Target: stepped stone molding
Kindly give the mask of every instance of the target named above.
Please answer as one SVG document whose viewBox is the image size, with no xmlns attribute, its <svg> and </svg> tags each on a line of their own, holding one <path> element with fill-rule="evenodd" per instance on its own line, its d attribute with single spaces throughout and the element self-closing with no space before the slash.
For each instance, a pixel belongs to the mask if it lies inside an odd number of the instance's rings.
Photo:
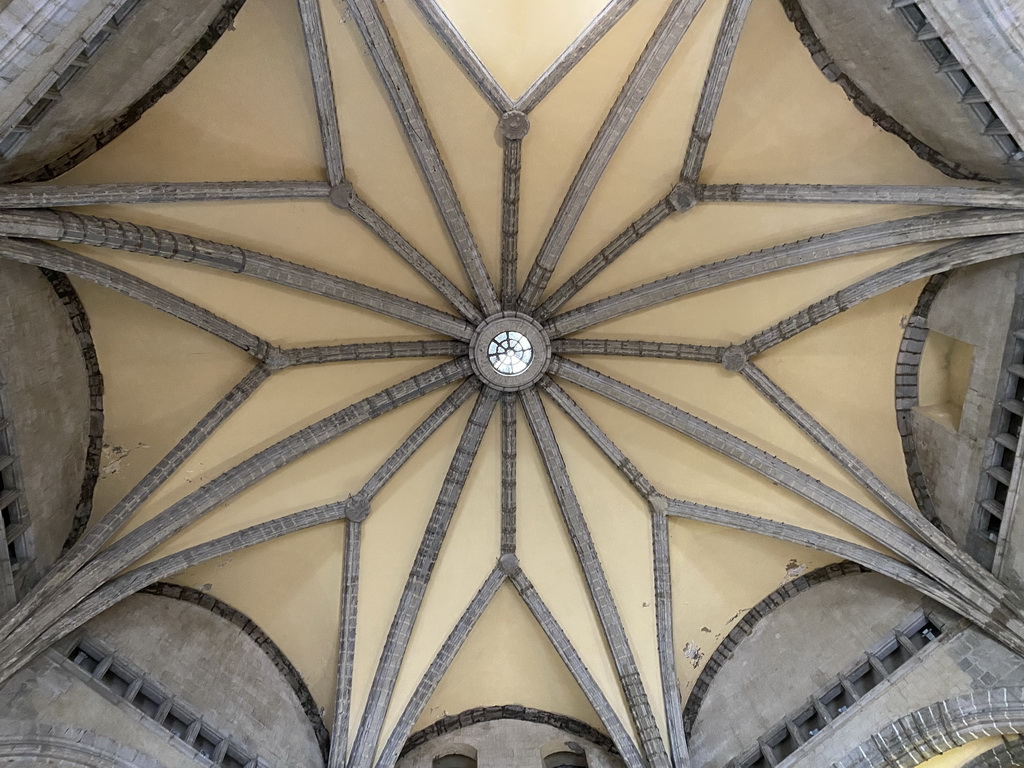
<svg viewBox="0 0 1024 768">
<path fill-rule="evenodd" d="M 79 539 L 85 531 L 91 517 L 94 491 L 99 478 L 104 426 L 104 416 L 103 403 L 104 385 L 92 336 L 89 318 L 75 288 L 65 274 L 42 268 L 42 273 L 50 283 L 55 293 L 67 311 L 70 322 L 80 344 L 88 378 L 90 406 L 90 425 L 85 467 L 82 484 L 82 490 L 69 533 L 62 549 L 62 554 L 67 552 Z"/>
<path fill-rule="evenodd" d="M 205 32 L 171 70 L 125 111 L 110 121 L 106 125 L 73 149 L 52 160 L 36 170 L 21 176 L 15 181 L 22 182 L 39 182 L 52 180 L 67 172 L 108 144 L 137 122 L 148 109 L 153 106 L 165 95 L 173 90 L 194 70 L 225 32 L 231 29 L 236 16 L 246 0 L 226 0 L 222 7 Z"/>
<path fill-rule="evenodd" d="M 234 624 L 258 646 L 272 663 L 295 694 L 311 726 L 325 760 L 327 756 L 329 735 L 318 706 L 308 686 L 297 669 L 271 637 L 248 616 L 213 596 L 189 587 L 165 582 L 158 582 L 141 589 L 141 593 L 187 602 L 204 609 Z"/>
<path fill-rule="evenodd" d="M 0 721 L 0 763 L 25 760 L 54 761 L 62 766 L 74 766 L 78 768 L 166 768 L 165 764 L 146 754 L 120 744 L 90 731 L 65 725 L 53 725 L 15 721 Z"/>
<path fill-rule="evenodd" d="M 454 732 L 473 724 L 501 720 L 514 720 L 548 725 L 597 745 L 612 755 L 619 755 L 615 745 L 607 735 L 579 720 L 568 716 L 520 705 L 502 705 L 472 708 L 456 715 L 447 716 L 411 735 L 402 748 L 401 757 L 417 747 L 442 735 Z"/>
<path fill-rule="evenodd" d="M 915 154 L 951 178 L 981 180 L 985 177 L 946 157 L 930 146 L 921 141 L 865 94 L 857 84 L 838 67 L 813 29 L 798 0 L 780 0 L 787 16 L 794 25 L 802 41 L 815 63 L 827 79 L 841 87 L 849 100 L 861 113 L 868 117 L 880 128 L 904 141 Z"/>
<path fill-rule="evenodd" d="M 683 720 L 686 736 L 690 736 L 702 705 L 718 672 L 732 656 L 737 646 L 752 633 L 754 627 L 772 612 L 791 599 L 817 585 L 846 576 L 870 572 L 866 567 L 848 561 L 825 566 L 794 579 L 770 594 L 746 613 L 729 632 L 709 658 L 690 692 L 684 708 Z"/>
<path fill-rule="evenodd" d="M 1024 729 L 1024 688 L 997 688 L 977 691 L 966 696 L 939 702 L 918 710 L 890 724 L 853 750 L 842 760 L 832 763 L 832 768 L 890 768 L 895 765 L 903 768 L 918 765 L 949 750 L 980 738 L 1002 735 L 1020 734 Z"/>
<path fill-rule="evenodd" d="M 1024 740 L 1018 739 L 1012 740 L 1004 740 L 1004 743 L 977 757 L 965 764 L 964 768 L 1013 768 L 1024 764 Z"/>
</svg>

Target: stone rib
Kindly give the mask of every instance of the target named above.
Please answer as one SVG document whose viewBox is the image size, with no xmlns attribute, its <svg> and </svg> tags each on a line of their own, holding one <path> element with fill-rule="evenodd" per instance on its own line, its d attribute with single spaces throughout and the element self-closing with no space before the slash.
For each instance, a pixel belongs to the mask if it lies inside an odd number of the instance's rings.
<svg viewBox="0 0 1024 768">
<path fill-rule="evenodd" d="M 999 237 L 983 237 L 949 245 L 884 270 L 843 289 L 787 318 L 753 336 L 741 345 L 748 354 L 762 353 L 783 342 L 866 300 L 907 283 L 956 268 L 995 259 L 1016 255 L 1024 251 L 1024 237 L 1017 235 Z"/>
<path fill-rule="evenodd" d="M 294 181 L 256 181 L 252 182 L 186 182 L 120 183 L 57 186 L 45 183 L 27 183 L 0 185 L 0 208 L 26 208 L 67 207 L 118 204 L 172 203 L 179 202 L 288 199 L 327 199 L 331 186 L 324 182 Z"/>
<path fill-rule="evenodd" d="M 348 210 L 362 223 L 382 240 L 392 251 L 406 262 L 456 309 L 472 323 L 479 323 L 483 318 L 481 312 L 465 294 L 461 291 L 428 259 L 422 254 L 373 208 L 353 191 L 347 202 Z"/>
<path fill-rule="evenodd" d="M 794 423 L 806 435 L 822 448 L 847 472 L 918 536 L 969 578 L 998 598 L 1021 620 L 1024 614 L 1015 595 L 975 560 L 962 550 L 945 534 L 933 525 L 917 510 L 913 508 L 891 489 L 843 444 L 752 362 L 748 361 L 739 371 L 755 389 Z"/>
<path fill-rule="evenodd" d="M 410 358 L 443 357 L 459 357 L 467 354 L 467 345 L 463 342 L 439 340 L 435 341 L 426 340 L 422 341 L 357 343 L 325 346 L 294 348 L 281 350 L 285 366 L 293 366 L 342 362 Z"/>
<path fill-rule="evenodd" d="M 375 0 L 345 0 L 364 40 L 422 172 L 464 269 L 486 316 L 499 312 L 497 296 L 469 227 L 466 217 L 402 62 Z"/>
<path fill-rule="evenodd" d="M 501 403 L 502 425 L 502 452 L 501 553 L 515 555 L 517 534 L 517 415 L 516 397 L 513 393 L 503 393 Z"/>
<path fill-rule="evenodd" d="M 720 363 L 726 348 L 722 347 L 676 343 L 633 340 L 585 339 L 557 339 L 552 341 L 552 351 L 558 354 L 572 354 L 637 357 L 683 360 Z"/>
<path fill-rule="evenodd" d="M 568 477 L 567 469 L 552 428 L 538 394 L 535 390 L 527 389 L 519 394 L 529 424 L 539 449 L 561 512 L 585 577 L 593 604 L 598 615 L 645 757 L 653 768 L 669 768 L 668 758 L 636 661 L 588 526 Z"/>
<path fill-rule="evenodd" d="M 554 337 L 563 336 L 609 320 L 699 291 L 794 267 L 896 246 L 955 238 L 1024 232 L 1024 216 L 1015 212 L 971 210 L 944 212 L 873 224 L 780 245 L 687 270 L 607 297 L 549 319 L 544 325 Z"/>
<path fill-rule="evenodd" d="M 938 581 L 988 611 L 995 611 L 994 598 L 981 590 L 923 544 L 898 527 L 809 475 L 722 429 L 601 373 L 561 358 L 554 358 L 550 367 L 553 373 L 635 411 L 684 435 L 779 484 L 850 525 L 900 556 L 916 564 Z"/>
<path fill-rule="evenodd" d="M 675 499 L 664 499 L 660 503 L 665 509 L 666 514 L 766 536 L 831 554 L 850 560 L 913 588 L 945 605 L 975 623 L 1001 642 L 1019 653 L 1024 644 L 1016 634 L 963 598 L 913 567 L 868 548 L 828 535 L 760 517 Z"/>
<path fill-rule="evenodd" d="M 356 636 L 361 539 L 361 523 L 350 519 L 346 525 L 345 549 L 341 589 L 338 664 L 338 676 L 336 688 L 336 706 L 331 732 L 330 749 L 326 768 L 344 768 L 346 763 Z"/>
<path fill-rule="evenodd" d="M 48 243 L 0 237 L 0 257 L 76 276 L 120 293 L 179 319 L 213 335 L 261 360 L 271 359 L 277 350 L 270 343 L 201 307 L 128 273 Z"/>
<path fill-rule="evenodd" d="M 522 159 L 521 155 L 522 139 L 505 136 L 503 144 L 502 238 L 501 247 L 501 297 L 503 310 L 514 310 L 518 291 L 518 251 L 520 186 Z"/>
<path fill-rule="evenodd" d="M 343 183 L 345 175 L 337 109 L 319 0 L 297 0 L 309 64 L 321 138 L 330 184 L 334 186 Z"/>
<path fill-rule="evenodd" d="M 519 296 L 519 308 L 524 311 L 532 310 L 539 301 L 572 233 L 615 151 L 649 94 L 652 87 L 705 0 L 673 0 L 633 69 L 598 132 L 565 196 Z"/>
<path fill-rule="evenodd" d="M 513 102 L 466 41 L 458 30 L 435 0 L 412 0 L 435 33 L 455 60 L 459 63 L 465 73 L 476 86 L 498 114 L 503 114 L 513 108 Z"/>
<path fill-rule="evenodd" d="M 681 176 L 682 180 L 690 184 L 698 182 L 703 163 L 734 56 L 750 5 L 751 0 L 730 0 L 722 21 L 696 112 Z"/>
<path fill-rule="evenodd" d="M 442 645 L 424 674 L 385 743 L 374 768 L 394 768 L 402 749 L 420 715 L 467 638 L 506 578 L 504 572 L 496 566 L 487 577 Z"/>
<path fill-rule="evenodd" d="M 239 247 L 201 239 L 178 233 L 129 223 L 60 211 L 0 211 L 0 233 L 16 236 L 83 244 L 145 254 L 246 275 L 254 278 L 343 302 L 464 340 L 470 339 L 472 327 L 462 319 L 384 291 L 314 269 Z"/>
<path fill-rule="evenodd" d="M 676 671 L 672 601 L 672 589 L 668 542 L 668 529 L 664 514 L 654 509 L 652 517 L 652 526 L 655 602 L 660 674 L 667 722 L 672 766 L 689 766 L 689 759 L 683 722 L 683 709 Z M 547 376 L 539 384 L 612 462 L 647 501 L 660 496 L 655 488 L 618 447 L 565 391 Z"/>
<path fill-rule="evenodd" d="M 419 374 L 357 402 L 298 431 L 240 463 L 166 509 L 128 534 L 96 557 L 79 571 L 63 591 L 15 630 L 0 648 L 0 675 L 5 674 L 12 664 L 22 660 L 18 651 L 39 634 L 51 621 L 58 630 L 65 627 L 66 619 L 57 619 L 101 584 L 213 509 L 292 461 L 360 426 L 417 398 L 468 375 L 470 368 L 466 359 L 447 363 Z"/>
<path fill-rule="evenodd" d="M 952 186 L 845 185 L 813 185 L 791 184 L 770 185 L 752 184 L 705 185 L 699 189 L 700 199 L 707 202 L 756 202 L 888 204 L 969 207 L 1020 210 L 1024 209 L 1024 186 L 1004 184 L 987 184 L 968 187 Z"/>
<path fill-rule="evenodd" d="M 385 642 L 350 755 L 349 768 L 364 768 L 371 764 L 378 745 L 385 716 L 392 697 L 397 678 L 427 586 L 446 534 L 497 400 L 497 395 L 488 388 L 479 396 L 453 457 L 406 583 Z"/>
<path fill-rule="evenodd" d="M 514 586 L 569 671 L 598 715 L 628 768 L 646 768 L 647 764 L 626 728 L 575 648 L 531 582 L 519 567 L 516 560 L 508 569 L 509 579 Z"/>
<path fill-rule="evenodd" d="M 550 317 L 563 305 L 660 223 L 669 217 L 675 210 L 666 197 L 656 203 L 629 225 L 608 244 L 570 277 L 545 301 L 534 312 L 535 319 L 542 322 Z"/>
<path fill-rule="evenodd" d="M 117 504 L 66 553 L 57 561 L 39 584 L 19 603 L 12 608 L 0 621 L 0 638 L 5 638 L 45 602 L 117 532 L 129 520 L 131 516 L 209 437 L 222 424 L 248 399 L 271 374 L 271 369 L 263 363 L 255 367 L 212 408 Z"/>
<path fill-rule="evenodd" d="M 515 103 L 515 109 L 528 114 L 615 25 L 638 0 L 611 0 L 566 49 L 540 76 Z"/>
</svg>

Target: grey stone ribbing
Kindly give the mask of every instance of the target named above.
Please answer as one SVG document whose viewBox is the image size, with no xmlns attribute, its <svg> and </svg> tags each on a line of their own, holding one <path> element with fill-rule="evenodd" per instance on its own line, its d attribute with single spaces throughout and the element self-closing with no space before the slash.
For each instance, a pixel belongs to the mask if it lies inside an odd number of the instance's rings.
<svg viewBox="0 0 1024 768">
<path fill-rule="evenodd" d="M 471 285 L 486 317 L 500 310 L 497 295 L 491 282 L 452 183 L 407 74 L 375 0 L 345 0 L 364 40 L 422 172 Z"/>
<path fill-rule="evenodd" d="M 512 100 L 489 71 L 435 0 L 412 0 L 435 33 L 469 78 L 476 86 L 499 115 L 513 109 Z"/>
<path fill-rule="evenodd" d="M 519 310 L 528 312 L 537 305 L 573 231 L 614 153 L 657 79 L 705 0 L 672 0 L 601 126 L 565 196 L 531 269 L 519 297 Z"/>
<path fill-rule="evenodd" d="M 566 49 L 540 76 L 515 103 L 514 108 L 528 114 L 614 26 L 638 0 L 611 0 Z"/>
<path fill-rule="evenodd" d="M 216 429 L 248 399 L 272 373 L 268 366 L 260 364 L 253 369 L 214 406 L 113 508 L 66 553 L 57 561 L 41 582 L 0 620 L 0 638 L 7 638 L 14 629 L 31 615 L 82 566 L 129 520 L 131 516 L 208 438 Z"/>
<path fill-rule="evenodd" d="M 326 346 L 280 349 L 280 356 L 286 366 L 292 366 L 354 361 L 436 357 L 457 357 L 467 354 L 467 346 L 464 342 L 439 340 L 356 343 Z"/>
<path fill-rule="evenodd" d="M 502 456 L 501 547 L 501 554 L 515 554 L 517 539 L 517 409 L 515 393 L 503 393 L 501 405 L 502 425 Z"/>
<path fill-rule="evenodd" d="M 928 574 L 971 602 L 982 607 L 987 612 L 1002 611 L 993 596 L 981 590 L 923 544 L 892 523 L 879 516 L 813 477 L 722 429 L 601 373 L 556 356 L 551 362 L 551 372 L 631 409 L 686 436 L 786 488 L 855 528 L 905 559 L 927 569 Z M 1015 622 L 1020 630 L 1024 630 L 1024 625 Z"/>
<path fill-rule="evenodd" d="M 481 385 L 475 380 L 467 380 L 420 424 L 395 452 L 384 462 L 358 493 L 346 500 L 308 509 L 250 527 L 186 549 L 139 567 L 107 583 L 66 614 L 65 620 L 58 630 L 47 630 L 31 647 L 25 658 L 30 658 L 94 616 L 142 588 L 204 562 L 296 532 L 346 518 L 353 522 L 360 522 L 367 514 L 370 501 L 412 455 Z"/>
<path fill-rule="evenodd" d="M 497 401 L 497 394 L 487 388 L 479 396 L 456 449 L 425 531 L 383 647 L 349 759 L 349 768 L 369 768 L 375 754 L 396 681 L 431 574 L 488 423 Z"/>
<path fill-rule="evenodd" d="M 581 267 L 545 300 L 532 315 L 541 323 L 554 314 L 557 310 L 655 227 L 670 216 L 675 210 L 667 198 L 663 198 L 642 214 L 615 237 L 612 241 Z"/>
<path fill-rule="evenodd" d="M 856 747 L 842 759 L 831 764 L 831 768 L 887 768 L 891 766 L 908 767 L 918 765 L 946 751 L 978 739 L 999 735 L 1011 736 L 1024 732 L 1024 689 L 1016 687 L 978 690 L 957 698 L 939 702 L 915 711 L 893 722 Z"/>
<path fill-rule="evenodd" d="M 968 210 L 937 213 L 857 227 L 772 247 L 690 269 L 601 299 L 549 319 L 544 325 L 554 337 L 563 336 L 620 316 L 676 299 L 691 293 L 794 267 L 901 245 L 957 238 L 1024 232 L 1024 215 L 1014 212 Z"/>
<path fill-rule="evenodd" d="M 981 755 L 966 763 L 963 768 L 1013 768 L 1024 765 L 1024 740 L 1019 737 L 1006 741 Z"/>
<path fill-rule="evenodd" d="M 326 768 L 344 768 L 347 760 L 348 737 L 356 637 L 361 536 L 361 522 L 349 520 L 346 525 L 346 535 L 341 588 L 338 663 L 338 674 L 336 688 L 336 706 L 331 732 L 330 749 Z"/>
<path fill-rule="evenodd" d="M 533 584 L 518 566 L 517 561 L 514 567 L 510 567 L 508 573 L 509 578 L 565 665 L 598 715 L 628 768 L 646 768 L 647 764 L 624 725 L 567 636 L 540 596 Z"/>
<path fill-rule="evenodd" d="M 503 170 L 502 185 L 501 298 L 503 310 L 514 310 L 518 291 L 518 256 L 520 188 L 522 157 L 522 138 L 505 137 L 503 143 Z"/>
<path fill-rule="evenodd" d="M 714 346 L 633 340 L 587 339 L 574 339 L 557 339 L 552 341 L 552 351 L 557 354 L 570 354 L 642 357 L 720 363 L 726 348 Z"/>
<path fill-rule="evenodd" d="M 567 469 L 549 420 L 536 389 L 526 389 L 519 394 L 529 424 L 539 449 L 561 512 L 585 577 L 592 602 L 599 618 L 645 757 L 653 768 L 669 768 L 668 757 L 623 624 L 588 526 L 568 476 Z"/>
<path fill-rule="evenodd" d="M 698 181 L 735 52 L 749 8 L 751 0 L 730 0 L 722 21 L 695 116 L 686 155 L 680 178 L 694 185 Z"/>
<path fill-rule="evenodd" d="M 53 621 L 53 627 L 63 632 L 67 622 L 58 618 L 102 583 L 217 506 L 296 459 L 391 410 L 468 375 L 470 368 L 467 360 L 461 358 L 412 377 L 336 412 L 289 436 L 240 463 L 166 509 L 122 538 L 81 569 L 63 591 L 22 624 L 0 647 L 0 679 L 5 679 L 12 669 L 25 661 L 17 651 L 37 636 Z"/>
<path fill-rule="evenodd" d="M 495 567 L 489 574 L 447 637 L 428 667 L 386 741 L 374 768 L 394 768 L 402 749 L 420 715 L 470 633 L 507 577 L 499 567 Z"/>
<path fill-rule="evenodd" d="M 549 377 L 545 376 L 540 382 L 540 386 L 554 401 L 582 430 L 629 481 L 641 496 L 649 500 L 659 494 L 656 488 L 581 407 L 572 399 L 570 395 Z"/>
<path fill-rule="evenodd" d="M 659 666 L 673 768 L 686 768 L 690 763 L 684 727 L 682 702 L 676 667 L 671 570 L 669 547 L 669 534 L 667 516 L 662 510 L 652 509 L 652 527 L 655 603 Z"/>
<path fill-rule="evenodd" d="M 297 0 L 310 69 L 319 127 L 330 185 L 340 185 L 345 180 L 345 174 L 334 88 L 328 56 L 319 0 Z"/>
<path fill-rule="evenodd" d="M 39 183 L 28 183 L 0 185 L 0 208 L 32 208 L 65 207 L 119 204 L 170 203 L 179 202 L 284 199 L 327 199 L 331 186 L 324 182 L 296 181 L 255 181 L 251 182 L 172 182 L 92 184 L 63 186 Z"/>
<path fill-rule="evenodd" d="M 261 360 L 265 360 L 273 356 L 275 349 L 270 343 L 203 308 L 126 272 L 49 243 L 0 237 L 0 257 L 82 278 L 101 286 L 116 291 L 205 331 Z"/>
<path fill-rule="evenodd" d="M 467 341 L 473 328 L 462 319 L 378 289 L 315 269 L 235 246 L 150 227 L 61 211 L 0 211 L 0 233 L 16 236 L 83 244 L 151 255 L 236 273 L 354 305 Z"/>
<path fill-rule="evenodd" d="M 1007 235 L 976 238 L 946 246 L 878 272 L 819 301 L 753 336 L 741 345 L 750 354 L 761 353 L 866 300 L 899 286 L 945 271 L 990 260 L 1017 255 L 1024 251 L 1024 235 Z"/>
<path fill-rule="evenodd" d="M 393 252 L 405 261 L 455 308 L 472 323 L 479 323 L 483 318 L 481 312 L 465 294 L 460 290 L 429 260 L 420 252 L 374 209 L 353 191 L 348 199 L 347 208 L 354 216 L 391 248 Z"/>
<path fill-rule="evenodd" d="M 1024 613 L 1016 596 L 944 533 L 933 525 L 918 511 L 905 502 L 844 445 L 753 363 L 747 362 L 740 372 L 759 392 L 793 422 L 808 437 L 823 449 L 847 472 L 918 536 L 967 577 L 999 599 L 1005 609 L 1021 619 Z"/>
<path fill-rule="evenodd" d="M 700 199 L 707 202 L 763 202 L 888 204 L 969 207 L 1022 210 L 1024 206 L 1024 187 L 1007 184 L 987 184 L 968 187 L 952 186 L 845 185 L 757 184 L 730 184 L 726 185 L 707 185 L 699 188 Z"/>
</svg>

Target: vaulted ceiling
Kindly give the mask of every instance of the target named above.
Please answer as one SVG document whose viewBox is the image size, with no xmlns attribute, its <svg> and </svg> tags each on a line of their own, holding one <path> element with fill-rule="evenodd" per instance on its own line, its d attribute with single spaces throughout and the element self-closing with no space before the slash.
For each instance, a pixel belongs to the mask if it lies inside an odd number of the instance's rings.
<svg viewBox="0 0 1024 768">
<path fill-rule="evenodd" d="M 662 690 L 675 670 L 683 700 L 710 652 L 743 612 L 795 575 L 840 558 L 863 559 L 985 624 L 1004 596 L 998 585 L 949 546 L 914 509 L 893 411 L 893 371 L 902 328 L 926 276 L 941 269 L 1021 251 L 1024 199 L 1010 189 L 955 185 L 862 115 L 820 74 L 776 0 L 646 0 L 634 3 L 452 0 L 301 1 L 248 0 L 231 30 L 187 79 L 119 138 L 50 186 L 0 190 L 4 208 L 56 208 L 155 228 L 137 230 L 40 210 L 2 214 L 7 241 L 1 255 L 70 272 L 88 310 L 105 381 L 107 455 L 96 499 L 96 519 L 113 508 L 129 519 L 117 543 L 76 578 L 84 596 L 120 571 L 188 550 L 157 574 L 209 592 L 257 620 L 298 667 L 330 721 L 337 695 L 339 626 L 353 631 L 350 736 L 357 757 L 385 744 L 453 625 L 479 619 L 442 679 L 404 725 L 418 727 L 474 706 L 514 702 L 562 713 L 614 731 L 623 753 L 671 751 L 679 698 Z M 536 348 L 553 348 L 546 375 L 510 396 L 482 385 L 465 353 L 483 316 L 517 310 Z M 118 503 L 214 407 L 215 428 L 142 503 Z M 556 622 L 607 704 L 603 721 L 559 658 L 530 608 Z M 546 94 L 530 86 L 602 12 L 608 28 Z M 233 539 L 234 532 L 309 509 L 304 529 L 275 539 L 273 526 Z M 358 611 L 339 621 L 346 561 L 348 584 L 358 572 Z M 1024 645 L 1016 631 L 991 623 L 1006 643 Z M 814 313 L 786 319 L 856 283 Z M 444 37 L 472 68 L 467 76 Z M 467 609 L 482 586 L 480 612 Z"/>
</svg>

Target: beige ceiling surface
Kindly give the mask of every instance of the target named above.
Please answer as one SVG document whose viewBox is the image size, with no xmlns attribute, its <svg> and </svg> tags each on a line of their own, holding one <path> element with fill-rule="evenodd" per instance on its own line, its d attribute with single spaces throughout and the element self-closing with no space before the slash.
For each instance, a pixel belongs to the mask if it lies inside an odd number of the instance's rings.
<svg viewBox="0 0 1024 768">
<path fill-rule="evenodd" d="M 63 178 L 61 182 L 325 178 L 306 59 L 294 2 L 248 0 L 234 26 L 187 79 L 122 136 Z M 777 0 L 754 0 L 722 105 L 702 181 L 943 184 L 944 178 L 860 114 L 816 69 Z M 246 355 L 200 331 L 114 293 L 80 282 L 106 382 L 107 443 L 112 447 L 97 494 L 97 513 L 106 512 L 254 363 Z M 920 283 L 874 299 L 770 351 L 758 364 L 905 497 L 910 499 L 893 411 L 893 370 L 903 319 L 914 306 Z M 178 577 L 244 611 L 262 626 L 298 667 L 328 718 L 333 710 L 343 526 L 339 523 L 298 533 L 194 568 Z M 244 246 L 374 285 L 444 310 L 445 302 L 351 217 L 323 201 L 108 206 L 93 212 Z M 675 183 L 724 2 L 709 0 L 671 61 L 608 168 L 555 273 L 555 287 Z M 465 291 L 469 288 L 351 20 L 329 0 L 323 2 L 346 165 L 358 191 Z M 668 3 L 641 0 L 531 115 L 532 130 L 524 142 L 520 251 L 522 279 L 595 132 Z M 383 7 L 493 278 L 499 271 L 501 148 L 494 113 L 428 30 L 409 0 L 388 0 Z M 829 562 L 829 555 L 698 523 L 671 521 L 676 634 L 684 696 L 702 667 L 681 654 L 688 642 L 708 656 L 738 616 L 794 574 Z M 786 241 L 912 213 L 894 206 L 707 204 L 663 224 L 574 299 L 571 307 L 685 268 Z M 436 359 L 327 364 L 275 373 L 147 504 L 134 526 L 228 468 L 318 418 L 436 364 Z M 81 248 L 92 257 L 147 278 L 284 347 L 432 337 L 405 323 L 237 276 L 130 254 Z M 600 723 L 510 586 L 497 595 L 430 702 L 419 724 L 478 705 L 519 703 L 573 715 L 600 728 Z M 788 271 L 706 292 L 597 326 L 583 336 L 731 344 L 868 274 L 929 248 L 895 249 Z M 659 719 L 663 725 L 655 635 L 649 515 L 641 499 L 563 414 L 547 407 Z M 359 713 L 409 567 L 469 410 L 467 405 L 442 427 L 376 499 L 365 529 L 353 706 Z M 854 531 L 752 472 L 596 396 L 566 387 L 665 494 L 778 519 L 861 541 Z M 211 513 L 153 556 L 352 494 L 452 388 L 416 401 L 295 462 Z M 739 377 L 711 364 L 585 357 L 580 360 L 712 422 L 809 472 L 874 510 L 878 506 Z M 393 723 L 440 644 L 496 561 L 500 537 L 500 429 L 494 416 L 430 583 L 385 727 Z M 518 555 L 528 573 L 626 723 L 628 718 L 577 561 L 529 430 L 520 418 Z M 604 3 L 597 1 L 445 0 L 443 6 L 513 97 L 526 88 Z"/>
</svg>

